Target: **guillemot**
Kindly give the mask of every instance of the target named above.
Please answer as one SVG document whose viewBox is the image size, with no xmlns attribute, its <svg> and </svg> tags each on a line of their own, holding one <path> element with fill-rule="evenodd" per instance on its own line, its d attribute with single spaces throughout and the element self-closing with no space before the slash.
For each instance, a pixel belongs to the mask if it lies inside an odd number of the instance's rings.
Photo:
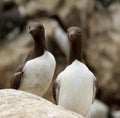
<svg viewBox="0 0 120 118">
<path fill-rule="evenodd" d="M 24 63 L 15 73 L 11 79 L 11 85 L 10 83 L 11 88 L 17 89 L 30 92 L 40 96 L 43 96 L 47 90 L 52 80 L 54 73 L 56 65 L 56 62 L 54 56 L 47 50 L 45 38 L 45 29 L 43 25 L 38 23 L 34 23 L 32 24 L 34 25 L 29 27 L 29 32 L 32 36 L 34 40 L 34 44 L 33 48 L 28 55 Z"/>
<path fill-rule="evenodd" d="M 54 98 L 59 106 L 63 106 L 65 108 L 81 114 L 87 117 L 91 116 L 90 115 L 90 108 L 95 98 L 96 88 L 96 78 L 94 75 L 88 68 L 84 63 L 82 51 L 83 34 L 82 31 L 79 27 L 70 27 L 68 30 L 68 37 L 70 45 L 69 55 L 68 60 L 68 65 L 65 69 L 65 70 L 60 73 L 55 81 L 53 88 L 53 94 Z"/>
</svg>

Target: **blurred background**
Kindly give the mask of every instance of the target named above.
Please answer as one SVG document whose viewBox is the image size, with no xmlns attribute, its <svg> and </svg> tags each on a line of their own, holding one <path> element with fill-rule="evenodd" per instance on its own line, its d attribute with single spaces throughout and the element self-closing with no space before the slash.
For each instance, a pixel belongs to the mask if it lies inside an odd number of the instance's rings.
<svg viewBox="0 0 120 118">
<path fill-rule="evenodd" d="M 48 49 L 52 52 L 56 59 L 57 63 L 56 71 L 54 76 L 54 80 L 60 71 L 61 72 L 66 66 L 66 59 L 69 48 L 69 44 L 67 40 L 66 33 L 68 27 L 73 26 L 80 26 L 84 31 L 84 57 L 86 64 L 94 73 L 98 81 L 98 86 L 97 99 L 94 104 L 93 112 L 92 118 L 120 118 L 120 0 L 0 0 L 0 89 L 9 88 L 10 83 L 10 79 L 12 75 L 15 71 L 18 65 L 22 62 L 29 51 L 33 45 L 33 41 L 32 38 L 28 32 L 28 26 L 30 22 L 35 21 L 42 23 L 45 26 Z M 54 103 L 52 96 L 52 84 L 44 98 L 46 98 Z"/>
</svg>

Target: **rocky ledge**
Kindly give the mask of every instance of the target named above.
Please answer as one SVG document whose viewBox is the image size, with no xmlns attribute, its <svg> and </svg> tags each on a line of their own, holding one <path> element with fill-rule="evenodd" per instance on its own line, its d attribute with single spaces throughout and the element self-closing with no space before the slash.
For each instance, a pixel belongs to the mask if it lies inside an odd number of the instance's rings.
<svg viewBox="0 0 120 118">
<path fill-rule="evenodd" d="M 9 89 L 2 89 L 4 90 L 0 90 L 0 118 L 85 118 L 79 114 L 71 112 L 71 111 L 66 110 L 63 108 L 55 105 L 42 98 L 32 94 L 25 92 L 17 90 Z"/>
</svg>

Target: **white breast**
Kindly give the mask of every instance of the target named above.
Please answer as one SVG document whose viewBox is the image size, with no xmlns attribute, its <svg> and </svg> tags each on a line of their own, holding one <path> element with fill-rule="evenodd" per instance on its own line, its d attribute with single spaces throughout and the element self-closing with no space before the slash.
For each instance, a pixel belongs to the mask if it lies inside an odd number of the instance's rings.
<svg viewBox="0 0 120 118">
<path fill-rule="evenodd" d="M 50 84 L 54 74 L 56 64 L 55 60 L 53 56 L 50 52 L 46 51 L 45 51 L 44 55 L 31 60 L 26 63 L 23 69 L 24 74 L 23 75 L 22 81 L 19 89 L 22 90 L 30 92 L 36 94 L 40 96 L 43 96 L 44 94 L 47 90 Z"/>
<path fill-rule="evenodd" d="M 56 80 L 60 87 L 58 101 L 58 105 L 62 106 L 66 108 L 81 114 L 85 116 L 90 107 L 92 103 L 93 93 L 93 81 L 95 78 L 92 72 L 82 63 L 76 60 L 69 66 L 58 76 L 57 80 Z"/>
</svg>

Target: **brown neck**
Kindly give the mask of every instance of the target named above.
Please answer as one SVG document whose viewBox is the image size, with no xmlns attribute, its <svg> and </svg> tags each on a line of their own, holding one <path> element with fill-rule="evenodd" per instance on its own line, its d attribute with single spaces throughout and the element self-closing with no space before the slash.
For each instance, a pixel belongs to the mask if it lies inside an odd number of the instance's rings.
<svg viewBox="0 0 120 118">
<path fill-rule="evenodd" d="M 47 50 L 46 44 L 45 41 L 45 36 L 38 36 L 34 37 L 34 45 L 33 52 L 36 58 L 37 57 L 43 55 L 45 50 Z"/>
<path fill-rule="evenodd" d="M 82 62 L 83 62 L 83 58 L 82 47 L 82 41 L 80 40 L 76 41 L 78 42 L 74 42 L 70 43 L 70 49 L 68 59 L 68 65 L 70 65 L 73 61 L 77 59 L 78 60 Z"/>
</svg>

